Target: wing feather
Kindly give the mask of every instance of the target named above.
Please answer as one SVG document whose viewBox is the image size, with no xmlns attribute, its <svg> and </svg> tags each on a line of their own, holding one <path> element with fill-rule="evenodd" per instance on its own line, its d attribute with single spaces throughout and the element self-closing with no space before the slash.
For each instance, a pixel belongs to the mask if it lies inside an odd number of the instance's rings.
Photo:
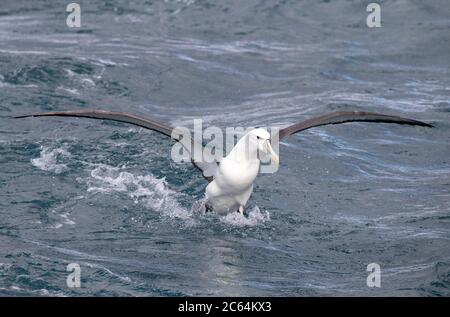
<svg viewBox="0 0 450 317">
<path fill-rule="evenodd" d="M 37 113 L 17 116 L 14 118 L 39 117 L 49 116 L 72 117 L 80 117 L 114 121 L 126 123 L 138 126 L 151 130 L 159 132 L 180 142 L 190 154 L 192 164 L 201 171 L 205 179 L 209 182 L 213 179 L 211 172 L 216 166 L 217 162 L 208 163 L 204 162 L 198 162 L 194 161 L 193 153 L 192 152 L 193 146 L 201 146 L 202 150 L 204 146 L 195 143 L 195 141 L 191 138 L 186 139 L 186 136 L 180 137 L 182 135 L 176 133 L 172 134 L 174 128 L 168 125 L 152 119 L 138 116 L 124 112 L 120 112 L 101 110 L 72 110 L 68 111 L 61 111 Z"/>
<path fill-rule="evenodd" d="M 429 127 L 434 127 L 430 124 L 412 119 L 370 112 L 350 111 L 340 111 L 336 112 L 333 112 L 300 122 L 279 130 L 279 141 L 293 134 L 315 127 L 333 124 L 340 124 L 350 122 L 370 122 L 391 123 L 422 126 Z"/>
</svg>

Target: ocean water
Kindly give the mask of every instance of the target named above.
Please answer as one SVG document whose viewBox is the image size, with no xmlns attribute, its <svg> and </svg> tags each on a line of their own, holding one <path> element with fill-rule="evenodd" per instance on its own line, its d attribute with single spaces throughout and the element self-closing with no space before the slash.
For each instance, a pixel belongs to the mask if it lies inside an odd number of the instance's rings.
<svg viewBox="0 0 450 317">
<path fill-rule="evenodd" d="M 0 296 L 15 296 L 450 296 L 450 3 L 445 0 L 426 1 L 387 0 L 381 2 L 382 28 L 366 27 L 366 1 L 215 1 L 203 0 L 130 1 L 80 1 L 82 28 L 67 28 L 64 1 L 2 1 L 0 19 Z M 335 110 L 368 110 L 409 117 L 435 124 L 434 129 L 383 124 L 349 124 L 316 128 L 286 139 L 280 147 L 281 167 L 276 174 L 259 176 L 248 206 L 249 216 L 233 215 L 196 214 L 194 206 L 202 199 L 206 183 L 192 165 L 174 163 L 170 157 L 171 141 L 157 133 L 128 125 L 87 119 L 59 118 L 11 119 L 15 115 L 32 112 L 89 108 L 117 110 L 151 117 L 175 125 L 191 125 L 193 119 L 203 118 L 205 125 L 224 127 L 232 126 L 285 125 Z M 78 263 L 81 269 L 81 288 L 71 288 L 66 284 L 69 263 Z M 369 263 L 379 263 L 381 270 L 381 287 L 367 287 Z"/>
</svg>

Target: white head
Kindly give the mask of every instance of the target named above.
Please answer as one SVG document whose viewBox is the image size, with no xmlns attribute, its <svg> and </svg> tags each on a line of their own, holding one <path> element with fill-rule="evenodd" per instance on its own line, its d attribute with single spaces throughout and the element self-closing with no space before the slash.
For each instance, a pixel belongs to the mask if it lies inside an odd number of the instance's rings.
<svg viewBox="0 0 450 317">
<path fill-rule="evenodd" d="M 271 145 L 270 136 L 269 132 L 266 129 L 262 128 L 257 128 L 252 130 L 247 134 L 249 141 L 250 149 L 251 147 L 256 145 L 256 148 L 259 153 L 263 153 L 267 155 L 270 155 L 273 160 L 276 164 L 279 164 L 279 157 L 274 151 Z"/>
</svg>

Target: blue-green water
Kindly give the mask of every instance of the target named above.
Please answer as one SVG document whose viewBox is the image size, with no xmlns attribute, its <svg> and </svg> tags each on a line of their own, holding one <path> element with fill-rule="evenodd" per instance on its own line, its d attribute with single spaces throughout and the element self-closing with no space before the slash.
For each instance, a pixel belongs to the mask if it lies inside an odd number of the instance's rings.
<svg viewBox="0 0 450 317">
<path fill-rule="evenodd" d="M 99 296 L 223 295 L 228 296 L 373 295 L 377 296 L 450 295 L 450 6 L 448 1 L 382 1 L 382 28 L 370 29 L 365 25 L 367 1 L 132 1 L 80 1 L 82 22 L 80 30 L 66 27 L 65 3 L 58 1 L 3 1 L 0 7 L 0 295 Z M 202 118 L 206 124 L 220 126 L 284 125 L 330 111 L 349 109 L 376 111 L 404 116 L 433 123 L 436 129 L 380 124 L 350 124 L 319 128 L 291 137 L 280 147 L 281 167 L 277 174 L 260 176 L 250 201 L 248 217 L 193 214 L 192 206 L 202 198 L 206 182 L 190 164 L 175 164 L 170 158 L 171 141 L 153 132 L 121 124 L 82 119 L 44 118 L 13 120 L 11 116 L 30 112 L 85 108 L 119 110 L 148 116 L 177 125 L 190 125 L 193 119 Z M 374 262 L 381 266 L 381 288 L 366 287 L 367 265 Z M 67 264 L 78 263 L 81 268 L 81 288 L 67 288 Z"/>
</svg>

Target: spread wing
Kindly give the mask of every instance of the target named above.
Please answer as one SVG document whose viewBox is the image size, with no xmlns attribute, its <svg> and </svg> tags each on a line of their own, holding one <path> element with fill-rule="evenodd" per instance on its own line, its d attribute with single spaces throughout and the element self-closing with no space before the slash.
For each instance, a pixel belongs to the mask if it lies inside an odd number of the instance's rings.
<svg viewBox="0 0 450 317">
<path fill-rule="evenodd" d="M 192 150 L 196 145 L 203 149 L 202 145 L 197 143 L 191 138 L 180 133 L 174 133 L 174 128 L 168 125 L 149 118 L 142 117 L 122 112 L 118 112 L 101 110 L 74 110 L 72 111 L 67 111 L 47 112 L 31 114 L 17 116 L 14 118 L 39 117 L 49 116 L 72 117 L 80 117 L 114 121 L 126 123 L 134 125 L 158 132 L 174 139 L 182 144 L 185 149 L 189 152 L 192 164 L 199 169 L 204 177 L 208 182 L 212 181 L 214 172 L 218 164 L 216 160 L 210 158 L 207 160 L 198 162 L 194 160 Z"/>
<path fill-rule="evenodd" d="M 300 122 L 279 130 L 279 139 L 280 141 L 290 135 L 315 127 L 333 124 L 340 124 L 350 122 L 370 122 L 391 123 L 429 127 L 434 127 L 430 124 L 412 119 L 370 112 L 350 111 L 339 111 L 337 112 L 333 112 Z"/>
</svg>

